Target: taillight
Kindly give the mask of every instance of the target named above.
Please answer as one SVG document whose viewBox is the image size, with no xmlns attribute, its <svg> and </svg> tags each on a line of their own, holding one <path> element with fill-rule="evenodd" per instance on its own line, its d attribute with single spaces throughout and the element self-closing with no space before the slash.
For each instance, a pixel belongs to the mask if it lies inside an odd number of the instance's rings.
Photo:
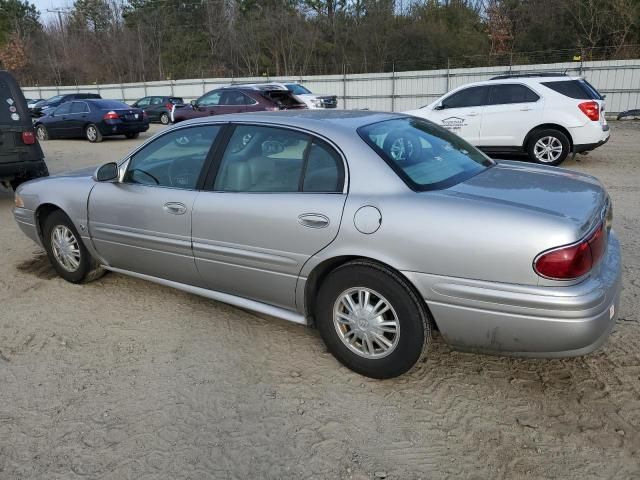
<svg viewBox="0 0 640 480">
<path fill-rule="evenodd" d="M 168 103 L 164 105 L 166 106 L 165 107 L 170 110 L 173 106 L 173 104 L 172 103 Z"/>
<path fill-rule="evenodd" d="M 36 139 L 35 135 L 33 131 L 23 131 L 22 134 L 22 142 L 26 145 L 31 145 L 35 144 Z"/>
<path fill-rule="evenodd" d="M 586 101 L 588 102 L 583 102 L 578 105 L 579 109 L 592 121 L 598 121 L 600 113 L 600 105 L 595 101 Z"/>
<path fill-rule="evenodd" d="M 143 110 L 142 112 L 143 118 L 148 118 L 148 116 L 147 112 Z"/>
<path fill-rule="evenodd" d="M 109 119 L 113 120 L 115 119 L 119 119 L 119 115 L 117 113 L 113 111 L 110 111 L 104 115 L 103 118 L 105 120 L 109 120 Z"/>
<path fill-rule="evenodd" d="M 565 280 L 574 279 L 586 274 L 596 265 L 603 256 L 606 250 L 607 235 L 602 222 L 593 233 L 577 244 L 557 248 L 546 252 L 539 255 L 534 262 L 534 270 L 541 276 L 552 279 L 561 280 Z"/>
</svg>

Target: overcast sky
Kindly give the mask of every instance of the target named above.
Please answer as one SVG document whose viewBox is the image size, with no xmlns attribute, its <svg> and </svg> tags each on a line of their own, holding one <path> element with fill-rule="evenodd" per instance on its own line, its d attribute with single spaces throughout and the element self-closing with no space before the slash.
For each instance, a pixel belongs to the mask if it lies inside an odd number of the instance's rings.
<svg viewBox="0 0 640 480">
<path fill-rule="evenodd" d="M 46 11 L 48 10 L 58 8 L 70 8 L 73 4 L 73 0 L 30 0 L 30 3 L 34 4 L 40 12 L 42 21 L 46 22 L 50 21 L 55 18 L 57 14 Z"/>
</svg>

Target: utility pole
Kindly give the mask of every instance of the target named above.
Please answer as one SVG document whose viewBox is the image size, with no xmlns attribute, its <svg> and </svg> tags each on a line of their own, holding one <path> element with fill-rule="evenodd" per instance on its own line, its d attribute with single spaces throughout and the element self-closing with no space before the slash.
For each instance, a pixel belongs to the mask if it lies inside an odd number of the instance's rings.
<svg viewBox="0 0 640 480">
<path fill-rule="evenodd" d="M 58 7 L 60 8 L 47 9 L 47 12 L 52 13 L 56 13 L 58 18 L 59 26 L 61 31 L 63 30 L 64 26 L 62 18 L 62 13 L 67 14 L 70 12 L 70 8 L 66 8 Z"/>
</svg>

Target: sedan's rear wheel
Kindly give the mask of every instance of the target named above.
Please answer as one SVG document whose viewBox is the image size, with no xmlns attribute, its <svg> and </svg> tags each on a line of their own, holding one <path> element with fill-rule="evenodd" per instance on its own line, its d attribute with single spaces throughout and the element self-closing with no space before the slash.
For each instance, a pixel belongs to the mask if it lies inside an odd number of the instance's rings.
<svg viewBox="0 0 640 480">
<path fill-rule="evenodd" d="M 160 117 L 160 123 L 164 125 L 168 125 L 170 121 L 170 119 L 169 115 L 165 112 L 166 113 L 162 113 Z"/>
<path fill-rule="evenodd" d="M 97 126 L 93 124 L 89 124 L 86 128 L 85 130 L 86 138 L 92 143 L 97 143 L 102 141 L 103 139 L 102 135 L 99 130 Z"/>
<path fill-rule="evenodd" d="M 52 212 L 44 221 L 42 229 L 44 244 L 50 261 L 59 275 L 71 283 L 84 283 L 99 278 L 104 272 L 100 265 L 92 258 L 83 243 L 75 227 L 69 219 L 61 210 Z"/>
<path fill-rule="evenodd" d="M 556 166 L 563 162 L 569 153 L 570 147 L 570 143 L 566 135 L 560 131 L 552 129 L 544 129 L 533 133 L 529 140 L 527 150 L 530 158 L 535 162 L 542 164 Z"/>
<path fill-rule="evenodd" d="M 374 378 L 391 378 L 407 372 L 420 358 L 431 338 L 429 315 L 423 300 L 416 295 L 408 282 L 398 274 L 380 265 L 366 261 L 353 261 L 340 267 L 328 275 L 321 287 L 317 301 L 317 322 L 320 333 L 330 352 L 347 367 L 361 374 Z"/>
</svg>

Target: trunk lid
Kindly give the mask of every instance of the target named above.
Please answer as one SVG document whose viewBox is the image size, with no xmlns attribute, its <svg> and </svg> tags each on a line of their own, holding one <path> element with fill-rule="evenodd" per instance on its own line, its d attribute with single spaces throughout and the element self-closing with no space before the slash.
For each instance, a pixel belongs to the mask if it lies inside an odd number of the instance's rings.
<svg viewBox="0 0 640 480">
<path fill-rule="evenodd" d="M 571 171 L 554 167 L 535 166 L 509 161 L 500 161 L 498 164 L 471 178 L 446 190 L 447 194 L 520 208 L 550 216 L 561 217 L 574 224 L 582 235 L 586 234 L 606 213 L 608 198 L 606 191 L 596 178 Z"/>
<path fill-rule="evenodd" d="M 120 109 L 112 110 L 117 113 L 120 119 L 124 123 L 143 123 L 144 119 L 143 110 L 136 108 L 129 109 Z"/>
</svg>

